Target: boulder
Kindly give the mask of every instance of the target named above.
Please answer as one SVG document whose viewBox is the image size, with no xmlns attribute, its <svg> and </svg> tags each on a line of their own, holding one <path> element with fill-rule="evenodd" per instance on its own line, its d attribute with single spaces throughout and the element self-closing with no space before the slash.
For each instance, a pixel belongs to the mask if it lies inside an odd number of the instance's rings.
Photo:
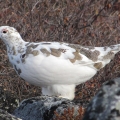
<svg viewBox="0 0 120 120">
<path fill-rule="evenodd" d="M 39 96 L 41 97 L 35 97 L 27 99 L 21 102 L 19 107 L 15 110 L 13 114 L 18 117 L 22 119 L 23 120 L 48 120 L 52 119 L 56 117 L 55 112 L 55 111 L 61 115 L 64 111 L 65 109 L 66 111 L 69 107 L 70 109 L 74 108 L 74 116 L 76 116 L 80 113 L 78 112 L 79 108 L 79 105 L 81 104 L 76 104 L 73 102 L 69 100 L 63 98 L 53 97 L 43 96 Z"/>
<path fill-rule="evenodd" d="M 88 106 L 84 115 L 83 120 L 120 120 L 120 78 L 116 78 L 116 79 L 109 81 L 103 84 L 102 88 L 99 90 L 95 96 L 91 101 Z"/>
</svg>

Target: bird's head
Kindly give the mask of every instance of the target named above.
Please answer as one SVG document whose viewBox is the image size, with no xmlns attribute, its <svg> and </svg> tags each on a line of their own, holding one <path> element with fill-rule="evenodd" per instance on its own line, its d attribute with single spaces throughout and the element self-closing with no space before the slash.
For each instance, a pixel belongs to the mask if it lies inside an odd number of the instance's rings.
<svg viewBox="0 0 120 120">
<path fill-rule="evenodd" d="M 21 36 L 20 35 L 15 28 L 8 26 L 0 26 L 0 39 L 6 44 L 10 44 L 21 40 Z"/>
</svg>

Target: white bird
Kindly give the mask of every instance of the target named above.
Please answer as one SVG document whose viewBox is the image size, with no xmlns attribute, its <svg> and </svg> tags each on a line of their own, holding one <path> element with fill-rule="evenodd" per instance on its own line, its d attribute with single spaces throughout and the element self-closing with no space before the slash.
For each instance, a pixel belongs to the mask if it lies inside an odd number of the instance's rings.
<svg viewBox="0 0 120 120">
<path fill-rule="evenodd" d="M 71 44 L 62 42 L 41 42 L 37 43 L 31 42 L 25 42 L 15 28 L 8 26 L 1 26 L 0 29 L 0 37 L 1 39 L 5 44 L 7 48 L 7 53 L 10 61 L 18 75 L 25 80 L 30 83 L 42 87 L 42 94 L 51 96 L 53 95 L 69 99 L 71 100 L 74 99 L 75 93 L 75 86 L 81 83 L 85 82 L 94 76 L 97 72 L 98 71 L 111 61 L 109 60 L 111 60 L 114 56 L 120 49 L 120 44 L 114 45 L 112 45 L 108 47 L 87 47 L 75 44 Z"/>
</svg>

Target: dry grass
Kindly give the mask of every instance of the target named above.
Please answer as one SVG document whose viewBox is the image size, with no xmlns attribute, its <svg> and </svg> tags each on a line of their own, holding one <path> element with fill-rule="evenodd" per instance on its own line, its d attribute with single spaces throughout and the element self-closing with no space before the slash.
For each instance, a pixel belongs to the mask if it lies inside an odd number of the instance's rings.
<svg viewBox="0 0 120 120">
<path fill-rule="evenodd" d="M 18 1 L 14 0 L 0 0 L 0 25 L 7 25 L 15 27 L 26 41 L 62 41 L 72 43 L 76 43 L 81 45 L 100 46 L 104 46 L 116 44 L 120 43 L 120 33 L 119 35 L 120 29 L 120 10 L 119 6 L 120 4 L 120 0 L 80 0 L 22 0 Z M 40 88 L 30 85 L 19 78 L 16 74 L 13 69 L 10 65 L 7 57 L 5 45 L 0 41 L 0 86 L 3 86 L 5 90 L 8 90 L 18 95 L 21 101 L 22 100 L 29 97 L 36 96 L 41 94 Z M 117 54 L 114 60 L 103 69 L 99 71 L 97 75 L 89 81 L 76 87 L 76 97 L 83 105 L 89 102 L 90 99 L 95 95 L 96 91 L 100 88 L 101 84 L 107 80 L 120 76 L 120 64 L 119 57 L 120 59 L 120 54 Z"/>
</svg>

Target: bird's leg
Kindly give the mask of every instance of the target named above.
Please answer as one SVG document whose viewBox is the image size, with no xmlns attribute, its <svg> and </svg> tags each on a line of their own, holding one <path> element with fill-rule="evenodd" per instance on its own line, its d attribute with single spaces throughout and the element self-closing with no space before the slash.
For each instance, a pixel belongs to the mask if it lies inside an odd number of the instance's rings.
<svg viewBox="0 0 120 120">
<path fill-rule="evenodd" d="M 74 94 L 75 90 L 75 85 L 64 85 L 58 84 L 56 85 L 57 84 L 45 87 L 42 87 L 42 93 L 43 95 L 47 95 L 51 96 L 54 95 L 55 97 L 55 95 L 59 97 L 66 98 L 71 100 L 74 99 L 75 93 Z"/>
</svg>

